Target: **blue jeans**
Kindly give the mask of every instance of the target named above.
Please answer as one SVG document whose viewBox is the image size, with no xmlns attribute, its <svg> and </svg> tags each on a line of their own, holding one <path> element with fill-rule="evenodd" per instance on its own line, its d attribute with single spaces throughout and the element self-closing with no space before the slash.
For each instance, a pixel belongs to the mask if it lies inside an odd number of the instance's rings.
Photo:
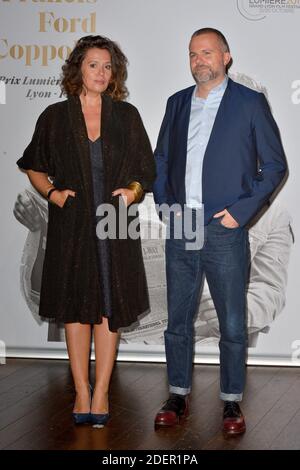
<svg viewBox="0 0 300 470">
<path fill-rule="evenodd" d="M 220 330 L 220 399 L 231 401 L 241 401 L 243 392 L 245 380 L 246 330 L 246 290 L 249 268 L 249 246 L 247 229 L 239 227 L 234 229 L 229 229 L 222 226 L 219 219 L 213 219 L 204 229 L 204 243 L 202 248 L 197 250 L 186 250 L 186 238 L 178 239 L 170 238 L 166 240 L 166 265 L 168 308 L 168 325 L 165 335 L 165 341 L 169 386 L 170 393 L 189 394 L 191 387 L 194 341 L 193 336 L 194 332 L 193 321 L 198 308 L 203 280 L 205 274 L 218 317 Z"/>
</svg>

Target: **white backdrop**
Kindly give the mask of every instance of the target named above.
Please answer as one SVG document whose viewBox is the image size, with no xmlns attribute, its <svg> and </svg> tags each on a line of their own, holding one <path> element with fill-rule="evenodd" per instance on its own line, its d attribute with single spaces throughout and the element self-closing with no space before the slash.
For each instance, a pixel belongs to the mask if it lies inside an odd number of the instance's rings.
<svg viewBox="0 0 300 470">
<path fill-rule="evenodd" d="M 1 260 L 0 281 L 1 295 L 0 340 L 5 343 L 8 355 L 45 356 L 65 357 L 65 343 L 48 341 L 49 328 L 47 323 L 39 320 L 24 297 L 20 283 L 20 273 L 24 277 L 21 261 L 25 243 L 34 244 L 27 248 L 27 255 L 35 243 L 44 243 L 45 239 L 35 232 L 28 240 L 29 229 L 18 222 L 13 215 L 13 209 L 18 195 L 29 186 L 24 175 L 18 171 L 15 163 L 31 138 L 37 117 L 46 106 L 61 99 L 57 82 L 63 60 L 78 38 L 87 34 L 105 35 L 118 42 L 129 59 L 129 100 L 138 107 L 154 148 L 168 95 L 192 84 L 188 61 L 188 43 L 192 32 L 202 27 L 209 26 L 219 29 L 224 33 L 230 45 L 233 58 L 232 74 L 266 91 L 276 120 L 280 129 L 290 169 L 290 176 L 278 199 L 282 212 L 287 209 L 293 220 L 292 225 L 296 240 L 290 251 L 287 286 L 281 304 L 273 314 L 266 334 L 259 333 L 255 347 L 249 349 L 249 362 L 299 365 L 300 329 L 298 283 L 299 246 L 297 239 L 300 222 L 298 206 L 299 190 L 296 177 L 300 175 L 299 158 L 300 76 L 297 48 L 300 41 L 300 1 L 287 1 L 274 6 L 266 1 L 234 0 L 90 0 L 0 0 L 0 78 L 6 85 L 0 87 L 1 138 L 0 142 L 1 170 L 0 200 L 1 208 Z M 163 347 L 160 340 L 146 341 L 136 334 L 133 339 L 128 336 L 121 345 L 119 357 L 124 359 L 163 360 Z M 217 358 L 215 342 L 201 339 L 197 343 L 196 361 L 216 362 Z M 163 253 L 160 246 L 156 270 L 161 274 Z M 157 285 L 149 286 L 165 295 L 162 277 Z M 279 264 L 283 261 L 273 251 L 272 255 Z M 148 276 L 154 268 L 148 264 Z"/>
</svg>

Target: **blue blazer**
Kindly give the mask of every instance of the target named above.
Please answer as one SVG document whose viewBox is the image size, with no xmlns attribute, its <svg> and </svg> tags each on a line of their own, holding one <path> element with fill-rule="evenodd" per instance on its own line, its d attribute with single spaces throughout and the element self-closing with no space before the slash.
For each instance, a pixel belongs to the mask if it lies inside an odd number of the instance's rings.
<svg viewBox="0 0 300 470">
<path fill-rule="evenodd" d="M 285 176 L 287 169 L 286 161 L 278 129 L 264 95 L 252 90 L 229 79 L 228 84 L 219 107 L 204 157 L 202 173 L 202 201 L 204 205 L 204 216 L 206 225 L 215 213 L 226 208 L 238 223 L 242 226 L 246 225 L 269 199 L 271 195 Z M 195 87 L 193 86 L 176 93 L 168 99 L 165 115 L 161 127 L 155 152 L 157 176 L 154 186 L 154 199 L 157 204 L 168 204 L 179 203 L 182 207 L 186 202 L 185 174 L 186 166 L 187 142 L 192 93 Z"/>
</svg>

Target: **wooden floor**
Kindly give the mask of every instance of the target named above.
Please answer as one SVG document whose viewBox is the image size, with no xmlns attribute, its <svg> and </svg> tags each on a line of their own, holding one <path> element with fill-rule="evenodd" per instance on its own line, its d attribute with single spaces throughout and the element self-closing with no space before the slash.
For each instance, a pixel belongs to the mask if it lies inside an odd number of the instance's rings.
<svg viewBox="0 0 300 470">
<path fill-rule="evenodd" d="M 218 382 L 219 370 L 217 366 L 195 365 L 193 376 L 193 393 L 191 399 L 191 415 L 184 425 L 168 429 L 154 430 L 153 419 L 156 412 L 167 395 L 166 372 L 164 364 L 129 363 L 118 363 L 115 368 L 111 384 L 110 407 L 112 418 L 105 429 L 94 429 L 88 425 L 74 427 L 71 417 L 74 394 L 67 361 L 48 360 L 9 359 L 6 365 L 0 365 L 0 449 L 28 449 L 55 450 L 70 449 L 119 450 L 154 449 L 174 450 L 185 449 L 300 449 L 300 368 L 249 367 L 247 375 L 247 388 L 242 408 L 246 418 L 247 431 L 244 436 L 233 438 L 224 438 L 220 431 L 222 411 L 222 404 L 218 398 Z"/>
</svg>

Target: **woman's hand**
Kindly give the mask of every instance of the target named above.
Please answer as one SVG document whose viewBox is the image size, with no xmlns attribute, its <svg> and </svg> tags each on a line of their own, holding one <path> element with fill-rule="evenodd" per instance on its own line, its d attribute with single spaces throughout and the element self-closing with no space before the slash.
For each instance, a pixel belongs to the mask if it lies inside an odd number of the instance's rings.
<svg viewBox="0 0 300 470">
<path fill-rule="evenodd" d="M 68 196 L 75 197 L 76 195 L 77 194 L 73 191 L 68 189 L 64 190 L 56 190 L 51 193 L 49 200 L 50 202 L 55 204 L 61 208 L 63 208 L 64 205 Z"/>
<path fill-rule="evenodd" d="M 114 190 L 112 193 L 113 196 L 121 195 L 126 206 L 127 207 L 134 202 L 135 198 L 135 194 L 134 191 L 126 188 L 121 188 Z"/>
</svg>

